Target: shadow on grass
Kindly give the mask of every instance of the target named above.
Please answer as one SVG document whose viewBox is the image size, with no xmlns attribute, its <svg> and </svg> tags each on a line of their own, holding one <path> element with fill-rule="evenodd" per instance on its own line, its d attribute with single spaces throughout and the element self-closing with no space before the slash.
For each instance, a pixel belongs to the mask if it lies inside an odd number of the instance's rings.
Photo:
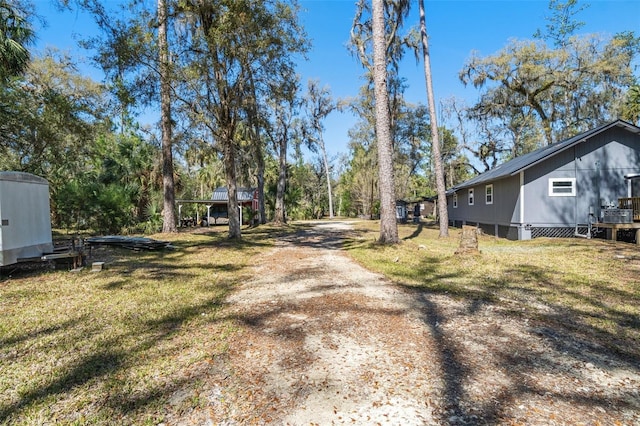
<svg viewBox="0 0 640 426">
<path fill-rule="evenodd" d="M 633 393 L 627 392 L 613 397 L 604 392 L 583 394 L 581 388 L 569 383 L 589 381 L 583 369 L 576 367 L 575 371 L 566 371 L 562 364 L 555 361 L 555 357 L 567 359 L 566 364 L 584 366 L 592 365 L 597 369 L 604 370 L 622 368 L 636 372 L 640 371 L 640 359 L 636 348 L 618 344 L 616 336 L 596 330 L 578 319 L 583 313 L 577 310 L 553 306 L 550 314 L 534 315 L 525 309 L 500 306 L 500 285 L 494 285 L 492 292 L 469 290 L 452 291 L 436 286 L 429 286 L 429 290 L 417 289 L 413 286 L 407 287 L 419 302 L 423 322 L 428 326 L 435 343 L 439 368 L 444 384 L 444 397 L 447 414 L 441 418 L 443 424 L 497 424 L 513 415 L 513 404 L 543 396 L 557 402 L 563 401 L 573 406 L 582 406 L 585 410 L 597 407 L 609 413 L 619 413 L 624 410 L 632 412 L 638 410 L 639 406 L 631 403 L 635 398 Z M 473 384 L 474 376 L 485 375 L 482 358 L 474 360 L 474 353 L 467 348 L 475 346 L 471 343 L 479 341 L 478 345 L 492 345 L 490 334 L 480 336 L 470 335 L 464 337 L 442 326 L 456 321 L 481 323 L 485 318 L 479 312 L 485 308 L 491 310 L 499 309 L 506 318 L 527 323 L 522 329 L 535 340 L 541 340 L 551 351 L 538 352 L 530 347 L 528 339 L 509 338 L 507 345 L 490 346 L 495 359 L 492 364 L 501 366 L 497 372 L 506 373 L 509 385 L 501 390 L 499 385 L 494 390 L 487 388 L 485 392 L 495 392 L 488 402 L 479 401 L 476 395 L 471 395 L 467 389 Z M 533 378 L 564 375 L 569 385 L 561 389 L 545 386 Z M 453 297 L 466 308 L 457 312 L 446 311 L 442 306 L 442 296 Z M 542 271 L 536 271 L 542 278 L 546 274 Z"/>
<path fill-rule="evenodd" d="M 555 375 L 567 373 L 552 360 L 553 356 L 561 358 L 568 357 L 583 365 L 592 365 L 605 370 L 617 365 L 635 372 L 640 371 L 640 358 L 636 345 L 615 331 L 607 331 L 593 325 L 589 320 L 594 318 L 618 324 L 619 328 L 628 323 L 637 331 L 637 322 L 634 316 L 619 309 L 608 307 L 601 299 L 608 291 L 588 296 L 572 290 L 571 283 L 557 281 L 546 269 L 528 265 L 518 265 L 504 271 L 500 279 L 486 279 L 473 288 L 444 289 L 429 285 L 429 290 L 419 292 L 424 308 L 425 321 L 430 327 L 434 336 L 442 342 L 438 345 L 442 371 L 446 384 L 447 399 L 451 408 L 450 414 L 469 423 L 479 422 L 492 424 L 497 422 L 514 399 L 542 395 L 553 395 L 553 399 L 587 407 L 598 407 L 602 409 L 633 410 L 639 408 L 629 404 L 630 394 L 619 397 L 583 395 L 574 388 L 553 391 L 547 387 L 531 384 L 530 377 L 543 373 Z M 471 404 L 460 383 L 465 381 L 465 374 L 469 373 L 466 363 L 459 363 L 459 356 L 463 350 L 463 341 L 452 346 L 451 339 L 446 339 L 439 330 L 437 324 L 447 320 L 438 310 L 437 304 L 431 301 L 430 295 L 443 294 L 455 296 L 468 307 L 463 315 L 473 318 L 480 310 L 480 306 L 501 310 L 502 314 L 517 321 L 529 321 L 526 332 L 545 342 L 553 351 L 551 357 L 549 353 L 531 353 L 531 348 L 525 343 L 510 342 L 508 347 L 503 347 L 495 354 L 508 372 L 512 386 L 495 399 L 492 404 L 477 406 Z M 536 288 L 515 284 L 524 281 L 535 283 Z M 582 371 L 578 370 L 571 373 L 578 381 L 582 375 Z M 625 303 L 637 303 L 639 298 L 625 299 Z M 542 305 L 542 311 L 537 311 L 532 305 Z M 590 283 L 596 287 L 602 287 L 601 283 Z M 549 299 L 542 295 L 545 291 L 550 294 Z M 434 280 L 439 280 L 440 276 L 432 275 Z"/>
<path fill-rule="evenodd" d="M 91 291 L 93 298 L 100 298 L 99 290 L 106 290 L 105 297 L 117 290 L 136 292 L 147 286 L 151 289 L 176 283 L 183 285 L 195 279 L 194 296 L 206 299 L 199 302 L 167 303 L 166 311 L 155 319 L 156 311 L 145 314 L 144 298 L 137 302 L 135 293 L 118 293 L 120 298 L 131 296 L 132 304 L 124 303 L 116 318 L 105 320 L 99 316 L 64 314 L 65 320 L 57 322 L 55 315 L 51 316 L 49 325 L 1 339 L 0 364 L 13 358 L 18 362 L 24 356 L 41 356 L 30 349 L 42 346 L 42 339 L 48 340 L 50 363 L 57 363 L 49 373 L 52 378 L 37 376 L 29 383 L 22 383 L 24 390 L 11 398 L 0 398 L 0 424 L 24 421 L 23 414 L 51 400 L 54 405 L 61 399 L 74 398 L 73 393 L 80 389 L 91 390 L 106 384 L 109 388 L 99 400 L 102 390 L 98 390 L 96 396 L 89 397 L 90 403 L 100 408 L 89 412 L 87 419 L 119 418 L 144 411 L 145 407 L 154 406 L 161 418 L 168 398 L 182 387 L 190 387 L 197 381 L 197 377 L 178 377 L 169 384 L 162 382 L 142 387 L 133 394 L 129 389 L 136 386 L 128 378 L 136 368 L 153 369 L 156 348 L 172 347 L 172 339 L 180 337 L 197 325 L 220 324 L 227 320 L 217 315 L 230 291 L 248 274 L 245 270 L 256 250 L 270 246 L 271 233 L 266 232 L 250 241 L 233 242 L 223 241 L 219 244 L 207 240 L 206 236 L 191 244 L 180 242 L 178 250 L 163 252 L 132 252 L 128 250 L 113 249 L 114 264 L 108 270 L 86 278 L 107 279 L 107 285 L 83 286 L 79 291 Z M 56 355 L 77 348 L 92 348 L 81 355 L 69 356 L 73 360 L 56 360 Z M 16 297 L 23 302 L 30 297 L 29 286 L 37 286 L 23 282 Z M 201 249 L 214 256 L 210 262 L 196 257 Z M 67 421 L 73 413 L 59 412 L 61 421 Z M 56 297 L 56 288 L 50 288 L 47 297 Z M 101 335 L 114 336 L 103 342 L 97 342 Z M 11 291 L 10 282 L 7 287 L 3 291 Z"/>
<path fill-rule="evenodd" d="M 19 344 L 31 340 L 35 340 L 57 333 L 63 332 L 73 328 L 86 319 L 86 317 L 77 317 L 79 318 L 70 319 L 59 324 L 51 325 L 34 330 L 24 334 L 12 337 L 4 337 L 0 338 L 0 347 L 6 347 L 12 345 Z"/>
<path fill-rule="evenodd" d="M 614 285 L 609 281 L 594 278 L 588 271 L 564 272 L 561 266 L 552 267 L 536 260 L 537 253 L 546 253 L 546 246 L 533 247 L 530 262 L 508 263 L 510 246 L 498 241 L 498 249 L 505 250 L 504 260 L 483 270 L 489 257 L 481 255 L 462 259 L 449 255 L 434 255 L 418 252 L 419 261 L 402 266 L 402 251 L 412 250 L 401 245 L 381 255 L 380 248 L 370 242 L 371 231 L 365 233 L 370 240 L 351 239 L 345 245 L 346 250 L 358 252 L 357 258 L 411 293 L 418 303 L 421 317 L 435 342 L 440 373 L 444 383 L 443 398 L 447 410 L 440 419 L 443 424 L 498 424 L 514 415 L 514 402 L 548 398 L 572 406 L 583 406 L 585 412 L 595 407 L 624 422 L 623 412 L 638 412 L 640 405 L 631 390 L 609 394 L 606 383 L 601 385 L 590 379 L 588 368 L 606 372 L 622 369 L 635 377 L 640 373 L 640 320 L 635 307 L 640 306 L 640 294 L 637 277 L 632 276 L 626 286 Z M 484 363 L 481 353 L 476 354 L 474 349 L 491 345 L 493 364 L 501 367 L 494 372 L 506 375 L 509 386 L 486 389 L 487 393 L 493 392 L 489 402 L 470 393 L 474 383 L 474 376 L 486 374 Z M 492 318 L 501 318 L 519 326 L 524 336 L 506 336 L 497 326 L 497 332 L 481 325 L 469 327 L 482 335 L 463 335 L 445 324 L 483 324 L 489 312 Z M 570 240 L 544 242 L 558 251 L 558 256 L 571 256 L 561 248 L 581 250 L 585 242 Z M 425 228 L 405 229 L 404 241 L 412 240 L 428 245 L 433 243 L 434 234 L 423 235 Z M 562 388 L 551 388 L 532 377 L 562 376 L 567 383 Z M 573 383 L 590 382 L 597 392 L 587 393 Z M 493 332 L 509 343 L 494 345 Z M 547 349 L 543 351 L 532 350 L 531 341 Z M 513 245 L 513 249 L 525 251 L 527 246 Z M 567 364 L 576 368 L 567 370 Z"/>
<path fill-rule="evenodd" d="M 421 222 L 419 222 L 414 231 L 408 236 L 403 238 L 403 240 L 409 240 L 413 239 L 417 237 L 421 234 L 424 227 L 425 227 L 425 223 Z"/>
<path fill-rule="evenodd" d="M 105 376 L 118 370 L 121 366 L 125 355 L 119 352 L 106 350 L 108 351 L 91 354 L 74 365 L 65 367 L 69 370 L 59 378 L 53 381 L 47 385 L 39 388 L 32 389 L 21 395 L 19 401 L 5 406 L 0 406 L 0 422 L 4 422 L 23 409 L 35 403 L 63 393 L 69 392 L 78 386 L 82 386 L 91 380 Z"/>
<path fill-rule="evenodd" d="M 230 240 L 219 232 L 201 232 L 193 235 L 192 239 L 188 233 L 180 234 L 172 244 L 175 250 L 149 251 L 134 252 L 120 248 L 110 248 L 112 255 L 106 255 L 115 258 L 109 264 L 105 274 L 113 274 L 113 279 L 102 288 L 106 290 L 117 290 L 125 288 L 138 287 L 159 281 L 190 280 L 196 276 L 192 271 L 197 268 L 199 275 L 203 271 L 208 272 L 213 278 L 218 273 L 231 273 L 239 275 L 239 279 L 243 278 L 241 273 L 246 267 L 245 262 L 258 251 L 267 249 L 273 246 L 274 238 L 283 232 L 279 229 L 267 228 L 263 229 L 255 228 L 245 233 L 244 239 L 238 240 Z"/>
<path fill-rule="evenodd" d="M 90 353 L 70 365 L 60 365 L 57 370 L 62 372 L 61 376 L 42 386 L 33 388 L 21 394 L 19 400 L 9 404 L 0 405 L 0 423 L 6 422 L 11 423 L 23 410 L 56 396 L 73 392 L 79 388 L 88 386 L 90 382 L 97 380 L 110 383 L 110 391 L 104 394 L 103 401 L 91 400 L 101 406 L 109 407 L 110 412 L 93 413 L 99 417 L 112 416 L 116 411 L 122 415 L 128 415 L 149 405 L 159 404 L 166 400 L 183 385 L 187 387 L 198 378 L 172 380 L 169 386 L 161 385 L 154 387 L 142 387 L 140 392 L 130 393 L 127 389 L 136 384 L 121 382 L 119 376 L 127 377 L 126 371 L 143 360 L 153 361 L 146 355 L 150 349 L 174 337 L 184 325 L 207 312 L 215 312 L 221 308 L 230 286 L 216 297 L 199 304 L 184 306 L 180 309 L 174 310 L 155 320 L 146 321 L 137 326 L 127 335 L 121 336 L 116 340 L 104 342 L 96 353 Z M 136 343 L 133 347 L 123 348 L 119 341 L 133 337 Z"/>
</svg>

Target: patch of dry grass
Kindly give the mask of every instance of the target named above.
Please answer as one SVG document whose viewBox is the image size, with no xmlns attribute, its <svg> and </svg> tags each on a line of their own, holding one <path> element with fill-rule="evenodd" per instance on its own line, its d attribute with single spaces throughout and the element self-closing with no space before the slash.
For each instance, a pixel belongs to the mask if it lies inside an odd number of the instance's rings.
<svg viewBox="0 0 640 426">
<path fill-rule="evenodd" d="M 566 239 L 536 239 L 529 241 L 510 241 L 487 236 L 479 236 L 480 255 L 454 255 L 460 241 L 460 230 L 450 228 L 450 238 L 438 239 L 438 228 L 429 226 L 410 224 L 398 226 L 402 244 L 387 247 L 374 242 L 380 230 L 377 222 L 361 222 L 358 228 L 358 236 L 347 243 L 347 248 L 352 256 L 367 268 L 382 273 L 394 281 L 413 290 L 445 293 L 478 306 L 485 304 L 500 308 L 509 314 L 563 328 L 588 338 L 621 354 L 635 358 L 640 357 L 640 253 L 637 246 L 600 240 Z"/>
<path fill-rule="evenodd" d="M 94 250 L 91 261 L 107 261 L 107 270 L 93 274 L 87 268 L 78 274 L 64 270 L 37 270 L 5 277 L 0 284 L 0 423 L 21 424 L 156 424 L 162 421 L 167 407 L 174 411 L 188 410 L 199 404 L 197 369 L 203 362 L 225 353 L 227 340 L 235 329 L 232 319 L 221 316 L 225 296 L 248 276 L 252 258 L 272 246 L 273 229 L 262 227 L 244 233 L 244 241 L 238 243 L 227 241 L 225 233 L 199 232 L 154 236 L 159 239 L 172 240 L 177 249 L 171 251 L 137 252 L 108 248 Z"/>
</svg>

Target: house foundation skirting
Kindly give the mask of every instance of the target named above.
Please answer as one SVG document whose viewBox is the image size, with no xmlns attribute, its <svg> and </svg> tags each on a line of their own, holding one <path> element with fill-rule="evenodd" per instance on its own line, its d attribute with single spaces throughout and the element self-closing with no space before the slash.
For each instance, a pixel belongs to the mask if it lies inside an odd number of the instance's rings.
<svg viewBox="0 0 640 426">
<path fill-rule="evenodd" d="M 477 227 L 483 234 L 496 236 L 500 238 L 506 238 L 512 240 L 518 240 L 519 233 L 519 228 L 516 226 L 512 226 L 469 221 L 455 220 L 449 221 L 449 225 L 453 227 L 460 228 L 464 225 Z"/>
<path fill-rule="evenodd" d="M 483 234 L 496 236 L 500 238 L 504 238 L 512 240 L 522 239 L 519 233 L 520 227 L 511 225 L 504 225 L 458 220 L 452 220 L 449 225 L 460 229 L 463 225 L 474 226 L 480 229 Z M 530 232 L 531 238 L 549 237 L 550 238 L 573 238 L 576 230 L 575 226 L 564 227 L 542 226 L 530 226 Z M 588 231 L 587 226 L 578 226 L 578 233 L 586 235 Z"/>
</svg>

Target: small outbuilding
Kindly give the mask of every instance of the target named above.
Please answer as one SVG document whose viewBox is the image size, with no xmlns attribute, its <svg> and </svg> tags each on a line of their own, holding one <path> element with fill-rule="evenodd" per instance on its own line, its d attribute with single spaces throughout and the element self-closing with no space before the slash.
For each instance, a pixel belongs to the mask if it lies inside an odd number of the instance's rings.
<svg viewBox="0 0 640 426">
<path fill-rule="evenodd" d="M 213 218 L 215 222 L 219 217 L 228 218 L 228 209 L 229 195 L 226 187 L 220 187 L 213 190 L 211 208 L 209 211 L 209 221 Z M 237 198 L 238 206 L 242 208 L 246 208 L 253 212 L 258 211 L 258 191 L 254 188 L 247 188 L 241 187 L 237 189 Z"/>
<path fill-rule="evenodd" d="M 179 220 L 180 226 L 185 226 L 186 221 L 209 225 L 212 224 L 218 224 L 219 220 L 226 222 L 228 218 L 229 200 L 228 191 L 226 187 L 219 187 L 213 191 L 211 199 L 198 200 L 190 199 L 181 199 L 175 200 L 178 206 Z M 258 191 L 254 188 L 237 188 L 237 202 L 242 216 L 242 208 L 248 208 L 254 215 L 258 208 Z M 186 204 L 191 204 L 204 205 L 207 211 L 200 220 L 200 214 L 193 220 L 182 217 L 182 206 Z M 244 218 L 241 216 L 242 222 L 248 222 L 248 218 Z"/>
<path fill-rule="evenodd" d="M 39 257 L 46 253 L 51 253 L 53 249 L 50 214 L 49 189 L 48 180 L 28 173 L 4 171 L 0 173 L 0 267 L 16 263 L 21 259 Z"/>
<path fill-rule="evenodd" d="M 617 120 L 513 159 L 450 189 L 447 196 L 449 221 L 452 226 L 471 225 L 481 229 L 487 234 L 514 239 L 524 240 L 539 237 L 558 237 L 585 236 L 592 223 L 604 222 L 605 213 L 615 208 L 632 210 L 634 219 L 640 221 L 640 179 L 634 179 L 640 172 L 640 128 L 623 120 Z"/>
</svg>

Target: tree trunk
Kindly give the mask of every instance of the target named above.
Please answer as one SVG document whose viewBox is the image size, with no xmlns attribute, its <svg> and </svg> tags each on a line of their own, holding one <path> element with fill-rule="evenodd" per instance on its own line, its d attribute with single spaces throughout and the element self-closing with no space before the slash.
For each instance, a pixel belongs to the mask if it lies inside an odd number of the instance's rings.
<svg viewBox="0 0 640 426">
<path fill-rule="evenodd" d="M 161 118 L 162 140 L 162 163 L 163 185 L 163 226 L 162 231 L 168 233 L 177 231 L 176 225 L 175 206 L 175 193 L 173 172 L 172 145 L 171 102 L 171 96 L 169 60 L 169 53 L 167 37 L 167 6 L 165 0 L 158 0 L 158 32 L 159 60 L 161 95 Z"/>
<path fill-rule="evenodd" d="M 257 179 L 258 189 L 257 187 L 258 195 L 258 213 L 259 217 L 258 224 L 266 224 L 266 215 L 264 191 L 265 179 L 264 172 L 265 174 L 265 166 L 264 157 L 262 152 L 260 152 L 256 160 L 258 162 Z"/>
<path fill-rule="evenodd" d="M 327 184 L 328 195 L 329 209 L 329 216 L 332 220 L 334 217 L 333 201 L 332 194 L 332 190 L 330 174 L 328 160 L 324 142 L 322 137 L 322 133 L 319 131 L 319 146 L 321 150 L 325 169 Z"/>
<path fill-rule="evenodd" d="M 430 62 L 424 5 L 424 0 L 419 0 L 421 34 L 424 60 L 424 69 L 428 101 L 430 122 L 432 141 L 432 153 L 436 177 L 436 185 L 438 197 L 439 227 L 439 237 L 448 237 L 448 214 L 446 196 L 446 191 L 439 136 L 435 106 L 435 98 L 432 85 L 432 76 Z"/>
<path fill-rule="evenodd" d="M 374 67 L 375 102 L 376 120 L 376 134 L 378 149 L 379 186 L 381 206 L 380 233 L 380 243 L 399 243 L 396 215 L 395 187 L 392 155 L 393 155 L 390 114 L 388 105 L 387 70 L 385 31 L 384 0 L 372 0 L 372 16 Z"/>
<path fill-rule="evenodd" d="M 249 109 L 249 117 L 252 127 L 252 142 L 254 149 L 254 153 L 257 164 L 256 178 L 257 180 L 258 204 L 258 224 L 266 224 L 266 214 L 264 194 L 265 175 L 265 156 L 264 149 L 260 135 L 260 129 L 258 117 L 257 92 L 255 85 L 255 81 L 250 67 L 249 67 L 251 91 L 253 94 Z"/>
<path fill-rule="evenodd" d="M 283 136 L 279 143 L 279 171 L 277 183 L 276 199 L 275 203 L 274 222 L 277 224 L 285 224 L 286 222 L 285 197 L 287 173 L 286 167 L 287 167 L 286 159 L 287 151 L 287 138 Z"/>
<path fill-rule="evenodd" d="M 396 221 L 396 208 L 395 185 L 393 173 L 393 142 L 391 136 L 391 120 L 389 112 L 389 95 L 387 87 L 387 68 L 384 20 L 384 0 L 372 0 L 373 42 L 373 62 L 374 70 L 373 74 L 375 89 L 376 111 L 376 137 L 378 144 L 378 167 L 379 179 L 378 186 L 380 190 L 380 243 L 399 243 L 398 232 L 398 225 Z"/>
<path fill-rule="evenodd" d="M 228 139 L 224 141 L 223 153 L 224 151 L 224 160 L 228 197 L 228 217 L 229 233 L 228 237 L 231 239 L 241 239 L 241 225 L 238 205 L 237 188 L 237 180 L 235 146 L 232 139 Z"/>
<path fill-rule="evenodd" d="M 257 114 L 254 109 L 251 114 L 251 121 L 253 121 L 253 129 L 251 133 L 251 141 L 253 149 L 252 149 L 256 165 L 256 175 L 258 199 L 257 214 L 258 212 L 258 224 L 266 224 L 266 213 L 264 197 L 265 173 L 265 159 L 264 148 L 262 144 L 262 140 L 260 137 L 260 131 L 257 122 Z"/>
</svg>

